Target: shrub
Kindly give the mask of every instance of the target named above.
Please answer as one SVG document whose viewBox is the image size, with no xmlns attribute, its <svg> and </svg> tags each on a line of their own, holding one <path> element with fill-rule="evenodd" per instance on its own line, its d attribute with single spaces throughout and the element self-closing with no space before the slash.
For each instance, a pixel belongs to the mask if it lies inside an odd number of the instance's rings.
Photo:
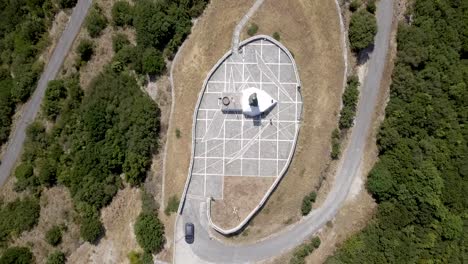
<svg viewBox="0 0 468 264">
<path fill-rule="evenodd" d="M 85 240 L 91 243 L 96 243 L 100 237 L 104 234 L 104 228 L 97 215 L 94 215 L 90 216 L 85 216 L 82 220 L 80 228 L 80 236 Z"/>
<path fill-rule="evenodd" d="M 97 4 L 95 4 L 90 11 L 86 19 L 86 20 L 85 24 L 89 34 L 92 38 L 94 38 L 98 37 L 101 33 L 107 26 L 108 23 L 107 20 L 103 14 L 102 11 Z"/>
<path fill-rule="evenodd" d="M 116 53 L 122 49 L 124 47 L 131 44 L 130 43 L 130 42 L 125 34 L 121 33 L 116 33 L 118 34 L 113 35 L 112 40 L 112 46 L 115 53 L 116 51 Z"/>
<path fill-rule="evenodd" d="M 359 81 L 356 76 L 353 76 L 348 79 L 347 86 L 343 95 L 343 107 L 340 113 L 339 125 L 340 129 L 347 129 L 352 127 L 354 121 L 359 95 L 359 89 L 358 91 Z"/>
<path fill-rule="evenodd" d="M 33 166 L 28 162 L 24 162 L 19 165 L 18 166 L 15 171 L 15 176 L 17 180 L 15 184 L 15 188 L 20 191 L 25 190 L 30 184 L 34 175 L 33 170 Z"/>
<path fill-rule="evenodd" d="M 357 11 L 361 5 L 361 3 L 362 5 L 361 0 L 352 0 L 349 6 L 350 11 L 353 12 Z"/>
<path fill-rule="evenodd" d="M 367 7 L 366 6 L 367 11 L 373 14 L 375 14 L 376 8 L 376 0 L 368 0 Z"/>
<path fill-rule="evenodd" d="M 0 264 L 27 264 L 32 263 L 34 262 L 34 258 L 29 248 L 25 247 L 10 247 L 4 251 L 2 256 L 0 258 Z"/>
<path fill-rule="evenodd" d="M 176 212 L 177 212 L 179 204 L 179 198 L 178 200 L 177 196 L 174 195 L 169 198 L 168 204 L 165 209 L 165 214 L 169 216 L 171 213 Z"/>
<path fill-rule="evenodd" d="M 358 52 L 366 48 L 373 43 L 375 35 L 377 31 L 377 26 L 375 17 L 370 13 L 366 10 L 362 10 L 352 14 L 349 29 L 349 39 L 351 47 L 353 51 Z"/>
<path fill-rule="evenodd" d="M 90 60 L 94 53 L 94 45 L 92 41 L 88 39 L 83 39 L 80 43 L 77 48 L 77 52 L 81 60 L 86 62 Z"/>
<path fill-rule="evenodd" d="M 143 70 L 144 72 L 153 75 L 160 75 L 165 68 L 165 62 L 161 52 L 156 49 L 151 47 L 151 48 L 146 49 L 144 53 L 143 54 L 142 62 Z"/>
<path fill-rule="evenodd" d="M 176 136 L 176 138 L 181 138 L 181 132 L 179 128 L 176 128 L 175 132 Z"/>
<path fill-rule="evenodd" d="M 132 25 L 133 21 L 132 12 L 132 8 L 128 2 L 126 1 L 120 0 L 116 2 L 115 2 L 112 8 L 112 16 L 113 24 L 116 26 L 121 26 Z"/>
<path fill-rule="evenodd" d="M 62 105 L 60 101 L 67 97 L 67 91 L 63 80 L 53 80 L 48 83 L 48 86 L 45 95 L 44 101 L 42 106 L 44 114 L 50 119 L 53 120 L 58 116 L 61 111 Z"/>
<path fill-rule="evenodd" d="M 280 34 L 278 32 L 274 32 L 272 36 L 275 40 L 280 41 Z"/>
<path fill-rule="evenodd" d="M 320 240 L 318 237 L 314 237 L 308 242 L 298 247 L 294 252 L 292 258 L 291 258 L 289 263 L 292 264 L 305 264 L 305 258 L 313 252 L 320 244 Z"/>
<path fill-rule="evenodd" d="M 12 235 L 19 235 L 24 231 L 29 230 L 35 226 L 37 222 L 40 215 L 40 207 L 38 199 L 26 198 L 22 200 L 18 199 L 12 202 L 8 203 L 0 208 L 0 242 L 4 242 Z"/>
<path fill-rule="evenodd" d="M 47 259 L 46 264 L 65 264 L 66 262 L 66 257 L 64 253 L 60 251 L 56 251 L 52 253 L 47 257 Z"/>
<path fill-rule="evenodd" d="M 59 226 L 55 225 L 46 232 L 45 238 L 48 243 L 53 246 L 56 246 L 61 243 L 62 239 L 62 234 L 61 230 Z"/>
<path fill-rule="evenodd" d="M 317 194 L 315 193 L 317 192 L 312 192 L 303 198 L 301 209 L 302 215 L 306 215 L 310 212 L 312 208 L 312 204 L 315 202 Z"/>
<path fill-rule="evenodd" d="M 332 145 L 331 158 L 334 159 L 338 159 L 338 158 L 341 153 L 340 133 L 340 132 L 338 128 L 336 128 L 332 133 Z"/>
<path fill-rule="evenodd" d="M 164 226 L 160 221 L 155 214 L 149 213 L 141 213 L 138 217 L 135 224 L 135 232 L 137 240 L 139 244 L 145 251 L 153 253 L 158 253 L 162 249 L 165 242 L 164 231 Z"/>
<path fill-rule="evenodd" d="M 127 256 L 129 260 L 130 264 L 142 264 L 142 254 L 138 252 L 132 251 L 130 252 L 129 252 Z"/>
<path fill-rule="evenodd" d="M 257 24 L 253 23 L 252 23 L 247 30 L 248 35 L 251 36 L 255 35 L 257 33 L 258 29 L 259 28 Z"/>
</svg>

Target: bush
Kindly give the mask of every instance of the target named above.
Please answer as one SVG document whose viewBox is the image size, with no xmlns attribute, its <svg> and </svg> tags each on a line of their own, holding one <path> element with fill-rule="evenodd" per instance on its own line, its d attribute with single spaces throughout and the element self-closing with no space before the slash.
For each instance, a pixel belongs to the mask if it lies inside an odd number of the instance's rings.
<svg viewBox="0 0 468 264">
<path fill-rule="evenodd" d="M 165 62 L 161 52 L 152 47 L 147 49 L 144 51 L 142 61 L 143 70 L 144 72 L 152 75 L 160 75 L 165 68 Z"/>
<path fill-rule="evenodd" d="M 115 53 L 119 52 L 123 47 L 130 45 L 130 42 L 125 34 L 121 33 L 116 33 L 118 34 L 113 35 L 112 40 L 112 46 Z"/>
<path fill-rule="evenodd" d="M 375 35 L 377 31 L 377 26 L 375 16 L 365 10 L 362 10 L 352 14 L 349 29 L 349 39 L 351 47 L 353 51 L 358 52 L 366 48 L 373 43 Z"/>
<path fill-rule="evenodd" d="M 152 264 L 154 263 L 152 254 L 149 252 L 145 251 L 142 256 L 142 264 Z"/>
<path fill-rule="evenodd" d="M 62 107 L 61 100 L 66 98 L 67 92 L 64 81 L 60 80 L 53 80 L 48 83 L 48 86 L 45 95 L 44 101 L 42 106 L 44 114 L 50 119 L 54 121 L 61 111 Z"/>
<path fill-rule="evenodd" d="M 366 7 L 367 11 L 373 14 L 375 14 L 376 8 L 376 0 L 368 0 L 367 7 L 367 9 Z"/>
<path fill-rule="evenodd" d="M 349 6 L 350 11 L 353 12 L 357 11 L 361 5 L 361 3 L 362 5 L 361 0 L 352 0 Z"/>
<path fill-rule="evenodd" d="M 165 209 L 165 214 L 169 216 L 171 213 L 176 212 L 177 212 L 179 204 L 179 198 L 178 200 L 177 196 L 174 195 L 169 198 L 168 204 Z"/>
<path fill-rule="evenodd" d="M 104 233 L 104 228 L 97 215 L 93 215 L 91 216 L 85 216 L 82 220 L 80 228 L 80 235 L 84 240 L 89 242 L 92 243 L 96 243 L 99 239 Z"/>
<path fill-rule="evenodd" d="M 34 258 L 29 248 L 25 247 L 10 247 L 4 251 L 2 256 L 0 258 L 0 264 L 27 264 L 32 263 L 34 262 Z"/>
<path fill-rule="evenodd" d="M 259 28 L 257 24 L 253 23 L 252 23 L 247 30 L 248 35 L 251 36 L 255 35 L 257 33 L 258 29 Z"/>
<path fill-rule="evenodd" d="M 107 26 L 108 23 L 102 11 L 97 4 L 95 4 L 90 11 L 86 19 L 86 20 L 85 24 L 89 34 L 92 38 L 94 38 L 98 37 L 101 33 Z"/>
<path fill-rule="evenodd" d="M 77 48 L 77 52 L 79 56 L 80 60 L 86 62 L 90 60 L 94 53 L 94 45 L 92 41 L 88 39 L 83 39 L 80 43 Z"/>
<path fill-rule="evenodd" d="M 332 145 L 331 158 L 334 159 L 338 159 L 340 154 L 341 154 L 341 147 L 340 136 L 340 132 L 338 128 L 336 128 L 332 133 Z"/>
<path fill-rule="evenodd" d="M 32 229 L 36 224 L 40 215 L 40 207 L 38 199 L 26 198 L 22 200 L 18 199 L 12 202 L 8 203 L 0 208 L 0 242 L 5 242 L 10 236 L 15 235 L 19 235 L 24 231 Z"/>
<path fill-rule="evenodd" d="M 278 32 L 274 32 L 272 36 L 275 40 L 280 41 L 280 34 Z"/>
<path fill-rule="evenodd" d="M 115 2 L 112 8 L 112 16 L 113 24 L 116 26 L 121 26 L 132 25 L 133 21 L 132 11 L 132 7 L 130 5 L 127 1 L 120 0 L 116 2 Z"/>
<path fill-rule="evenodd" d="M 158 253 L 163 247 L 165 242 L 164 231 L 164 226 L 160 221 L 155 214 L 147 213 L 141 213 L 138 217 L 135 224 L 135 232 L 137 240 L 139 244 L 145 251 L 153 253 Z"/>
<path fill-rule="evenodd" d="M 127 256 L 129 260 L 130 264 L 142 264 L 142 254 L 138 252 L 132 251 L 130 252 L 129 252 Z"/>
<path fill-rule="evenodd" d="M 66 257 L 64 253 L 60 251 L 56 251 L 52 253 L 47 257 L 47 261 L 46 264 L 65 264 L 66 262 Z"/>
<path fill-rule="evenodd" d="M 33 181 L 34 172 L 33 171 L 33 166 L 28 162 L 23 162 L 19 164 L 15 171 L 15 176 L 17 180 L 15 184 L 15 189 L 19 191 L 25 190 L 28 186 L 30 186 Z"/>
<path fill-rule="evenodd" d="M 343 95 L 343 107 L 340 113 L 339 125 L 340 129 L 347 129 L 353 126 L 359 95 L 359 89 L 358 91 L 359 81 L 356 76 L 353 76 L 348 79 L 347 86 Z"/>
<path fill-rule="evenodd" d="M 59 0 L 58 3 L 59 3 L 59 7 L 63 9 L 70 8 L 74 8 L 72 7 L 76 6 L 78 0 Z"/>
<path fill-rule="evenodd" d="M 302 215 L 306 215 L 310 212 L 312 208 L 312 204 L 315 202 L 317 194 L 315 193 L 317 192 L 312 192 L 303 198 L 301 209 Z"/>
<path fill-rule="evenodd" d="M 292 264 L 305 264 L 305 258 L 312 253 L 315 249 L 319 247 L 320 243 L 320 239 L 318 237 L 314 237 L 308 242 L 298 247 L 294 252 L 292 258 L 291 258 L 289 263 Z"/>
<path fill-rule="evenodd" d="M 62 239 L 62 234 L 61 230 L 59 226 L 55 225 L 46 232 L 45 238 L 48 243 L 53 246 L 56 246 L 61 243 Z"/>
</svg>

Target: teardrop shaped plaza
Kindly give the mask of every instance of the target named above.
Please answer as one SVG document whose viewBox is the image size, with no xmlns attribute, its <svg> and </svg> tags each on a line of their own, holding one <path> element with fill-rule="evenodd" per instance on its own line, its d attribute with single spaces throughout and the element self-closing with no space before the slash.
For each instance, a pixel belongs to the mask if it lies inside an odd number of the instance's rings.
<svg viewBox="0 0 468 264">
<path fill-rule="evenodd" d="M 267 36 L 260 35 L 246 40 L 239 45 L 239 50 L 230 51 L 221 58 L 208 75 L 202 88 L 194 114 L 192 158 L 186 191 L 185 204 L 208 202 L 207 214 L 211 227 L 223 234 L 230 234 L 239 231 L 264 203 L 286 172 L 293 156 L 300 127 L 302 108 L 301 86 L 295 62 L 290 52 L 279 42 Z"/>
</svg>

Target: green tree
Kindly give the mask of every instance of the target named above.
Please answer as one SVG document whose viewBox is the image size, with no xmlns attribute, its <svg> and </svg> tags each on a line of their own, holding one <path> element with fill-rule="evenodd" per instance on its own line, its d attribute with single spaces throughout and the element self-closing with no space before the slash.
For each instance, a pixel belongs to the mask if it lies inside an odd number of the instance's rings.
<svg viewBox="0 0 468 264">
<path fill-rule="evenodd" d="M 101 33 L 107 26 L 108 22 L 106 18 L 103 14 L 101 9 L 100 8 L 96 3 L 91 9 L 86 19 L 85 24 L 89 34 L 92 38 L 94 38 L 98 37 Z"/>
<path fill-rule="evenodd" d="M 165 68 L 165 62 L 161 52 L 160 52 L 154 48 L 147 48 L 143 54 L 143 68 L 144 72 L 145 72 L 152 75 L 160 75 Z"/>
<path fill-rule="evenodd" d="M 5 250 L 0 258 L 0 264 L 26 264 L 33 263 L 34 259 L 33 255 L 29 249 L 30 248 L 24 247 L 10 247 Z"/>
<path fill-rule="evenodd" d="M 111 11 L 113 23 L 116 26 L 123 26 L 132 25 L 133 21 L 132 11 L 132 7 L 130 5 L 127 1 L 119 0 L 120 1 L 116 1 L 112 7 L 112 13 Z"/>
<path fill-rule="evenodd" d="M 162 249 L 165 242 L 164 231 L 164 227 L 156 215 L 149 213 L 141 213 L 138 217 L 135 224 L 135 232 L 137 240 L 139 244 L 145 251 L 154 253 L 158 253 Z"/>
<path fill-rule="evenodd" d="M 80 236 L 85 240 L 91 243 L 95 243 L 101 238 L 104 233 L 104 228 L 98 217 L 99 216 L 89 216 L 83 218 L 81 223 L 80 230 Z"/>
<path fill-rule="evenodd" d="M 364 49 L 371 45 L 374 41 L 374 37 L 377 31 L 377 26 L 375 17 L 366 10 L 362 10 L 352 14 L 349 29 L 349 39 L 352 50 L 356 52 L 359 52 Z"/>
<path fill-rule="evenodd" d="M 94 42 L 88 39 L 83 39 L 80 43 L 77 48 L 77 52 L 79 56 L 80 60 L 86 62 L 90 60 L 94 53 Z"/>
</svg>

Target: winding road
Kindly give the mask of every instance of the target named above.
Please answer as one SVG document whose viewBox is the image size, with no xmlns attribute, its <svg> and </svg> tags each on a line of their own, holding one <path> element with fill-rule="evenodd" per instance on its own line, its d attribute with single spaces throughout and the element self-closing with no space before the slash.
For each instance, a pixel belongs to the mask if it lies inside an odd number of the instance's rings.
<svg viewBox="0 0 468 264">
<path fill-rule="evenodd" d="M 68 24 L 64 30 L 43 73 L 40 78 L 37 86 L 31 98 L 25 106 L 25 110 L 17 121 L 15 129 L 13 130 L 5 152 L 2 158 L 0 166 L 0 187 L 5 183 L 15 165 L 15 164 L 21 153 L 26 136 L 25 131 L 29 124 L 33 122 L 39 110 L 49 81 L 55 79 L 72 45 L 75 38 L 78 34 L 93 0 L 79 0 L 73 11 Z"/>
<path fill-rule="evenodd" d="M 383 74 L 390 40 L 393 15 L 394 0 L 381 0 L 378 4 L 376 13 L 378 30 L 375 40 L 375 48 L 368 61 L 368 72 L 361 86 L 361 94 L 354 126 L 349 143 L 343 154 L 342 158 L 337 170 L 334 184 L 325 201 L 322 205 L 300 221 L 284 230 L 265 239 L 248 245 L 228 245 L 211 237 L 207 217 L 207 203 L 203 201 L 187 201 L 176 222 L 174 263 L 251 263 L 274 257 L 297 246 L 312 235 L 320 230 L 328 221 L 333 219 L 347 197 L 353 180 L 358 176 L 358 171 L 363 158 L 366 140 L 372 128 L 372 119 L 378 99 L 379 89 Z M 186 222 L 194 223 L 196 232 L 195 241 L 191 246 L 185 243 L 183 235 L 183 227 Z"/>
</svg>

